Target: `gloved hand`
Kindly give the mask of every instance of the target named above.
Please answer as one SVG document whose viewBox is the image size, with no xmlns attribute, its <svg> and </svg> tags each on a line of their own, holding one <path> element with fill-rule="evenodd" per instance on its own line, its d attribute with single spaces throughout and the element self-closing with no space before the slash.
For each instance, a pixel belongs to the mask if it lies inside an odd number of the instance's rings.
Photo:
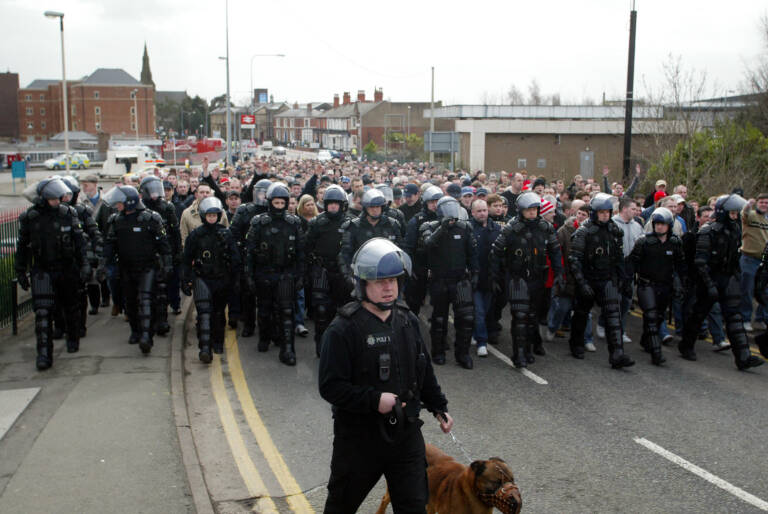
<svg viewBox="0 0 768 514">
<path fill-rule="evenodd" d="M 450 218 L 443 218 L 440 224 L 441 228 L 446 229 L 450 228 L 453 225 L 454 219 Z"/>
<path fill-rule="evenodd" d="M 682 302 L 684 298 L 684 289 L 680 280 L 676 275 L 673 280 L 673 288 L 672 286 L 673 297 L 677 302 Z"/>
<path fill-rule="evenodd" d="M 91 281 L 92 273 L 92 269 L 90 265 L 86 263 L 81 266 L 80 271 L 80 277 L 81 281 L 86 283 Z"/>
<path fill-rule="evenodd" d="M 192 294 L 192 283 L 187 281 L 183 281 L 180 286 L 181 287 L 181 291 L 187 296 L 191 296 Z"/>
<path fill-rule="evenodd" d="M 707 293 L 710 299 L 716 301 L 718 300 L 719 296 L 718 290 L 715 284 L 713 283 L 712 283 L 708 285 L 707 289 Z"/>
<path fill-rule="evenodd" d="M 304 284 L 303 277 L 299 276 L 294 279 L 294 289 L 297 293 L 303 289 L 304 288 Z"/>
<path fill-rule="evenodd" d="M 30 286 L 29 278 L 28 277 L 26 272 L 24 271 L 17 271 L 17 280 L 20 287 L 25 291 L 29 290 Z"/>
<path fill-rule="evenodd" d="M 585 282 L 586 283 L 582 283 L 579 287 L 580 292 L 582 296 L 588 299 L 590 299 L 594 298 L 594 290 Z"/>
</svg>

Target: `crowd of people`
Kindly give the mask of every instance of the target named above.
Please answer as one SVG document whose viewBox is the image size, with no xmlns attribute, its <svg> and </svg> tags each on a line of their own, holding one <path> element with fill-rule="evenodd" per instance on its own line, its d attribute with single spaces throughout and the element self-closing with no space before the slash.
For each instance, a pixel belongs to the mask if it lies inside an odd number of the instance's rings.
<svg viewBox="0 0 768 514">
<path fill-rule="evenodd" d="M 294 337 L 307 337 L 306 318 L 313 320 L 317 356 L 321 353 L 324 333 L 336 314 L 360 289 L 354 258 L 361 245 L 374 238 L 386 238 L 409 256 L 412 267 L 398 294 L 416 316 L 428 299 L 432 306 L 429 324 L 430 357 L 434 364 L 445 365 L 451 305 L 454 325 L 454 358 L 462 368 L 473 368 L 472 341 L 480 358 L 502 337 L 501 313 L 508 307 L 511 314 L 512 361 L 523 368 L 546 354 L 545 343 L 568 336 L 571 354 L 579 360 L 605 339 L 610 366 L 620 368 L 635 364 L 624 347 L 632 341 L 626 329 L 626 316 L 635 301 L 644 313 L 640 345 L 656 365 L 666 361 L 661 349 L 676 340 L 681 357 L 695 361 L 694 343 L 709 332 L 714 350 L 732 349 L 739 370 L 765 362 L 750 352 L 748 334 L 754 332 L 762 354 L 768 356 L 768 297 L 768 193 L 736 190 L 706 199 L 690 199 L 685 184 L 671 188 L 661 179 L 646 194 L 639 165 L 629 186 L 610 181 L 611 171 L 604 167 L 602 181 L 576 175 L 571 182 L 521 172 L 450 172 L 425 163 L 293 160 L 263 157 L 228 167 L 203 162 L 198 168 L 154 168 L 107 183 L 95 175 L 50 177 L 26 192 L 33 205 L 22 215 L 16 260 L 17 277 L 21 287 L 33 289 L 39 370 L 52 366 L 52 340 L 66 337 L 67 351 L 76 352 L 86 332 L 85 317 L 111 305 L 113 317 L 124 313 L 130 324 L 129 342 L 150 353 L 154 336 L 168 333 L 168 311 L 180 314 L 181 293 L 194 296 L 200 358 L 205 363 L 222 350 L 227 322 L 245 340 L 258 334 L 258 351 L 267 352 L 272 343 L 279 347 L 279 360 L 288 365 L 296 364 Z M 668 310 L 675 323 L 665 321 Z M 593 305 L 600 307 L 593 320 Z"/>
</svg>

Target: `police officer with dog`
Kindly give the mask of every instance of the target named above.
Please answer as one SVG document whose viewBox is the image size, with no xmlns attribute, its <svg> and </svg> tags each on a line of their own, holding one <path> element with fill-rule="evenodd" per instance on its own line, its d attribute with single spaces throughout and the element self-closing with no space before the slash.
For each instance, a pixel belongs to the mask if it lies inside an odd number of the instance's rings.
<svg viewBox="0 0 768 514">
<path fill-rule="evenodd" d="M 80 326 L 78 290 L 80 281 L 87 281 L 92 273 L 86 254 L 86 244 L 83 237 L 82 226 L 75 209 L 62 201 L 71 191 L 60 178 L 48 178 L 29 189 L 24 195 L 34 204 L 18 217 L 20 223 L 15 262 L 15 270 L 19 285 L 25 290 L 32 289 L 32 299 L 35 316 L 36 345 L 37 353 L 36 366 L 39 371 L 51 368 L 53 361 L 53 318 L 55 305 L 62 306 L 65 324 L 67 352 L 72 353 L 79 351 Z"/>
<path fill-rule="evenodd" d="M 331 404 L 334 420 L 334 443 L 325 513 L 354 513 L 381 476 L 385 476 L 395 512 L 424 512 L 429 493 L 426 474 L 425 445 L 420 428 L 423 423 L 419 418 L 422 403 L 440 421 L 441 429 L 447 434 L 454 423 L 447 411 L 447 401 L 433 372 L 428 352 L 420 333 L 418 319 L 400 299 L 404 279 L 411 271 L 411 261 L 405 252 L 387 239 L 373 238 L 360 247 L 350 265 L 355 283 L 354 300 L 343 306 L 324 334 L 319 367 L 319 390 L 322 397 Z"/>
</svg>

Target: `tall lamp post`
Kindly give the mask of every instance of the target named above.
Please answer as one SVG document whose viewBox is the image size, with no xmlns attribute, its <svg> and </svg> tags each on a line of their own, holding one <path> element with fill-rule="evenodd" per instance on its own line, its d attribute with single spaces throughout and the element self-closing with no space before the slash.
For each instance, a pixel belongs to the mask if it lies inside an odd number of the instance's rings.
<svg viewBox="0 0 768 514">
<path fill-rule="evenodd" d="M 66 170 L 68 175 L 70 172 L 70 160 L 69 149 L 68 126 L 68 108 L 67 95 L 66 72 L 65 62 L 64 39 L 64 34 L 63 21 L 64 13 L 53 11 L 45 11 L 44 15 L 49 18 L 59 18 L 60 23 L 61 45 L 62 69 L 62 108 L 64 116 L 64 133 Z"/>
<path fill-rule="evenodd" d="M 135 132 L 136 140 L 138 141 L 139 140 L 138 121 L 138 112 L 137 103 L 138 89 L 132 89 L 134 104 L 134 118 Z"/>
<path fill-rule="evenodd" d="M 229 51 L 228 24 L 228 0 L 225 1 L 225 26 L 226 48 L 226 57 L 219 57 L 226 61 L 226 120 L 227 124 L 226 131 L 226 142 L 227 146 L 226 151 L 226 162 L 225 167 L 230 165 L 231 149 L 231 117 L 230 94 Z"/>
</svg>

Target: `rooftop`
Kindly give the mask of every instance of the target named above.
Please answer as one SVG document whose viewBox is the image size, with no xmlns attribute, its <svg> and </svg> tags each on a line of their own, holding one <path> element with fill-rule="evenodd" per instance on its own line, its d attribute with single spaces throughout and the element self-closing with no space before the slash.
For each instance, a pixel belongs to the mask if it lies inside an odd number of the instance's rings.
<svg viewBox="0 0 768 514">
<path fill-rule="evenodd" d="M 120 69 L 100 68 L 96 70 L 84 80 L 84 84 L 90 85 L 139 86 L 143 85 L 124 70 Z"/>
</svg>

